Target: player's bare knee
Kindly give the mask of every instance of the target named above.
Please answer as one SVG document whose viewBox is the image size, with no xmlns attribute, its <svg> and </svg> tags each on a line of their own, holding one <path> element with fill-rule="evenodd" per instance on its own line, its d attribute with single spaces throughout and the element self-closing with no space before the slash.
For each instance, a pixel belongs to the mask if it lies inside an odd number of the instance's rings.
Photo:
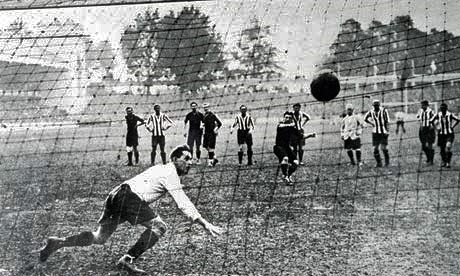
<svg viewBox="0 0 460 276">
<path fill-rule="evenodd" d="M 133 152 L 133 147 L 128 147 L 127 145 L 126 150 L 128 153 Z"/>
<path fill-rule="evenodd" d="M 142 223 L 142 225 L 149 229 L 153 232 L 159 237 L 163 236 L 165 233 L 167 229 L 167 224 L 159 217 L 157 217 L 149 221 Z"/>
<path fill-rule="evenodd" d="M 167 225 L 161 220 L 159 221 L 155 221 L 153 227 L 152 226 L 152 231 L 156 234 L 161 237 L 162 236 L 166 233 L 167 229 Z"/>
<path fill-rule="evenodd" d="M 289 158 L 287 157 L 283 157 L 281 164 L 288 164 L 289 162 Z"/>
<path fill-rule="evenodd" d="M 105 243 L 108 240 L 109 236 L 109 235 L 103 233 L 98 230 L 99 231 L 93 232 L 92 231 L 93 239 L 93 244 L 97 244 L 101 245 Z"/>
</svg>

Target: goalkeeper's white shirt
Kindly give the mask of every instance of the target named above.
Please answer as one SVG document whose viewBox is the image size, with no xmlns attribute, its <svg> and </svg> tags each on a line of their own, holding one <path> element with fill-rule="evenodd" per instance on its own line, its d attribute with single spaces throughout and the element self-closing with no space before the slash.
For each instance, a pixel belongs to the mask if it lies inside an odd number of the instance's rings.
<svg viewBox="0 0 460 276">
<path fill-rule="evenodd" d="M 174 164 L 171 162 L 164 165 L 155 165 L 138 175 L 124 182 L 129 185 L 132 191 L 149 204 L 155 202 L 161 197 L 168 193 L 172 196 L 178 207 L 186 216 L 193 220 L 195 220 L 201 217 L 198 211 L 183 190 L 183 187 L 181 183 Z"/>
</svg>

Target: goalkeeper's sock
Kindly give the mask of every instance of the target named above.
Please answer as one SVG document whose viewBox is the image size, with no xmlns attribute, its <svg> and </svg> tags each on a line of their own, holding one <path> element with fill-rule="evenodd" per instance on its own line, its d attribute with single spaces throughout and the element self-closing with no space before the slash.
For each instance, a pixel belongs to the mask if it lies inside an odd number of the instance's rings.
<svg viewBox="0 0 460 276">
<path fill-rule="evenodd" d="M 79 234 L 65 238 L 61 243 L 62 247 L 84 246 L 88 246 L 93 244 L 94 240 L 94 236 L 92 232 L 88 231 L 84 231 Z"/>
<path fill-rule="evenodd" d="M 127 254 L 133 257 L 134 258 L 138 258 L 139 256 L 157 243 L 160 237 L 161 236 L 149 229 L 146 229 L 141 235 L 137 242 L 128 250 Z"/>
</svg>

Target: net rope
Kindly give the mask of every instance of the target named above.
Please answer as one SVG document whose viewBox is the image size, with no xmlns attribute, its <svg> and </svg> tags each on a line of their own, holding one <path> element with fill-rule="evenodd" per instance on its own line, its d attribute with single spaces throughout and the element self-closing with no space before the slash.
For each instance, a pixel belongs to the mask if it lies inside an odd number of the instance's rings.
<svg viewBox="0 0 460 276">
<path fill-rule="evenodd" d="M 202 148 L 202 164 L 196 164 L 182 180 L 185 191 L 205 219 L 227 230 L 221 237 L 213 238 L 183 216 L 169 196 L 151 205 L 169 225 L 165 236 L 136 263 L 153 274 L 166 275 L 188 274 L 199 275 L 388 275 L 421 274 L 458 275 L 459 223 L 460 174 L 457 143 L 453 143 L 452 168 L 440 168 L 439 148 L 435 142 L 435 164 L 427 167 L 419 140 L 419 122 L 416 116 L 422 100 L 428 100 L 433 108 L 445 102 L 454 115 L 460 112 L 458 91 L 460 87 L 460 31 L 454 22 L 460 5 L 451 1 L 367 1 L 359 0 L 325 1 L 278 0 L 264 1 L 170 1 L 64 0 L 58 1 L 26 0 L 0 2 L 0 13 L 5 20 L 0 27 L 0 160 L 0 272 L 6 275 L 105 275 L 118 271 L 114 264 L 142 233 L 138 227 L 122 223 L 104 246 L 66 248 L 54 253 L 46 263 L 38 263 L 37 251 L 47 236 L 66 236 L 95 229 L 107 194 L 117 185 L 150 167 L 151 135 L 143 126 L 139 128 L 140 165 L 127 167 L 125 107 L 131 106 L 136 114 L 147 119 L 156 103 L 175 123 L 166 133 L 166 154 L 177 145 L 185 143 L 183 122 L 192 102 L 208 103 L 224 124 L 217 137 L 216 154 L 219 163 L 214 167 L 206 167 L 207 151 Z M 372 144 L 372 127 L 365 127 L 361 136 L 363 166 L 351 166 L 339 134 L 346 105 L 353 104 L 356 114 L 362 117 L 370 110 L 373 99 L 378 99 L 391 115 L 389 146 L 391 161 L 389 167 L 375 168 Z M 312 118 L 305 126 L 306 133 L 316 132 L 317 137 L 306 140 L 303 163 L 293 175 L 293 185 L 286 185 L 273 150 L 277 124 L 296 102 Z M 254 143 L 254 166 L 239 166 L 236 133 L 230 134 L 230 127 L 243 103 L 255 120 Z M 319 69 L 332 69 L 341 81 L 341 93 L 328 103 L 318 102 L 310 93 L 309 83 Z M 396 113 L 404 114 L 405 132 L 396 133 Z"/>
</svg>

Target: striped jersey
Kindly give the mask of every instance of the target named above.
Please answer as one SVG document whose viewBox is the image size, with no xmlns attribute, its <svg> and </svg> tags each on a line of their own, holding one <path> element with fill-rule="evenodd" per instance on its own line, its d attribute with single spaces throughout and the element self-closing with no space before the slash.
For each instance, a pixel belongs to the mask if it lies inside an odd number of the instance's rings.
<svg viewBox="0 0 460 276">
<path fill-rule="evenodd" d="M 389 117 L 388 112 L 385 108 L 380 108 L 378 112 L 373 109 L 369 111 L 368 111 L 364 118 L 366 122 L 369 118 L 373 120 L 372 121 L 374 125 L 373 130 L 372 132 L 378 134 L 387 134 L 388 132 Z"/>
<path fill-rule="evenodd" d="M 254 123 L 252 117 L 248 114 L 246 114 L 243 118 L 242 114 L 240 114 L 236 116 L 234 126 L 237 126 L 239 130 L 249 130 L 254 129 Z"/>
<path fill-rule="evenodd" d="M 173 124 L 173 123 L 166 114 L 162 113 L 158 115 L 154 114 L 150 115 L 147 121 L 146 128 L 151 132 L 153 136 L 164 136 L 165 122 L 167 122 L 171 124 Z"/>
<path fill-rule="evenodd" d="M 450 134 L 454 133 L 453 128 L 453 123 L 452 121 L 454 120 L 458 122 L 459 120 L 456 116 L 451 113 L 452 112 L 447 111 L 444 115 L 441 111 L 432 117 L 431 122 L 438 121 L 438 126 L 439 134 L 444 134 L 442 135 Z"/>
<path fill-rule="evenodd" d="M 428 107 L 426 110 L 420 109 L 417 115 L 417 118 L 420 122 L 420 126 L 423 127 L 428 127 L 430 126 L 430 122 L 434 115 L 435 115 L 433 111 L 433 110 Z"/>
<path fill-rule="evenodd" d="M 311 119 L 309 115 L 304 112 L 299 112 L 299 114 L 296 114 L 294 111 L 293 116 L 293 120 L 295 124 L 296 129 L 300 130 L 301 129 L 303 128 L 303 124 L 307 122 Z"/>
</svg>

